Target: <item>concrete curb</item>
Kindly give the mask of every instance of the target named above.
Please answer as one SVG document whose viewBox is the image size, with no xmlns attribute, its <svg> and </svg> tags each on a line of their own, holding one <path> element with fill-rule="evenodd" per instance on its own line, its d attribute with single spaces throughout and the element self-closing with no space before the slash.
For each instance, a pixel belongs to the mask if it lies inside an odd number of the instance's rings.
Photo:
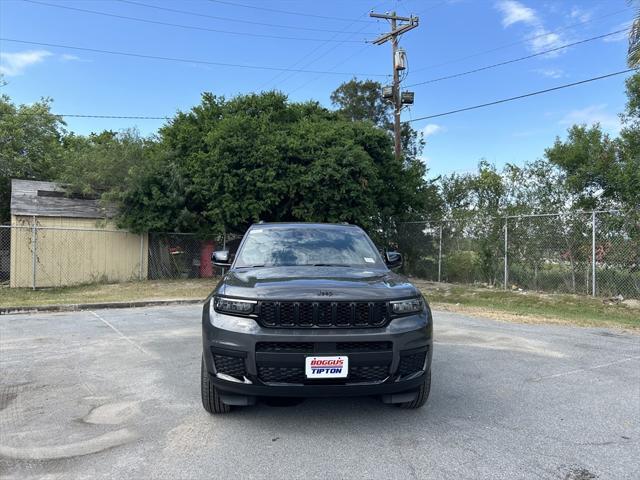
<svg viewBox="0 0 640 480">
<path fill-rule="evenodd" d="M 101 309 L 130 308 L 156 306 L 191 304 L 202 304 L 205 299 L 172 299 L 168 300 L 159 300 L 116 302 L 85 303 L 79 304 L 48 305 L 38 306 L 30 306 L 0 307 L 0 315 L 27 313 L 54 312 L 65 312 L 86 310 Z"/>
</svg>

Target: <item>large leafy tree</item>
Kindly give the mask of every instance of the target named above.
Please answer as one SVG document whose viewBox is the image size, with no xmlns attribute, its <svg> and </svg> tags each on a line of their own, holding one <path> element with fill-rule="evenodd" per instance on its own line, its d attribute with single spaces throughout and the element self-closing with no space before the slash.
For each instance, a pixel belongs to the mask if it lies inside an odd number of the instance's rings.
<svg viewBox="0 0 640 480">
<path fill-rule="evenodd" d="M 64 164 L 59 170 L 57 179 L 69 186 L 70 190 L 84 194 L 108 193 L 107 198 L 125 188 L 130 176 L 131 169 L 145 161 L 146 154 L 151 148 L 153 140 L 142 138 L 136 130 L 132 129 L 119 132 L 105 131 L 84 136 L 70 134 L 63 139 L 65 160 Z"/>
<path fill-rule="evenodd" d="M 382 98 L 382 86 L 379 82 L 370 80 L 359 80 L 354 77 L 351 81 L 342 83 L 330 96 L 333 105 L 337 107 L 340 114 L 353 121 L 362 120 L 367 120 L 393 133 L 393 103 Z M 401 129 L 402 150 L 406 161 L 416 160 L 421 154 L 425 144 L 423 135 L 415 130 L 408 123 L 403 123 Z"/>
<path fill-rule="evenodd" d="M 242 95 L 229 100 L 205 93 L 200 104 L 188 112 L 180 113 L 160 130 L 158 149 L 142 165 L 133 169 L 130 187 L 120 195 L 123 225 L 135 230 L 194 231 L 209 233 L 222 230 L 241 232 L 254 221 L 324 221 L 357 223 L 374 232 L 391 218 L 424 208 L 428 201 L 428 186 L 422 178 L 424 171 L 394 162 L 390 138 L 385 131 L 368 122 L 352 121 L 313 102 L 291 104 L 284 95 L 277 92 L 268 92 L 258 95 Z"/>
<path fill-rule="evenodd" d="M 63 163 L 63 152 L 62 139 L 65 133 L 64 128 L 64 121 L 50 112 L 51 100 L 45 99 L 29 105 L 15 105 L 8 97 L 3 95 L 0 99 L 0 223 L 8 222 L 10 215 L 10 182 L 11 178 L 39 180 L 50 180 L 55 179 Z"/>
<path fill-rule="evenodd" d="M 576 125 L 570 128 L 566 140 L 556 139 L 554 145 L 545 151 L 546 158 L 563 171 L 568 185 L 580 198 L 581 206 L 588 208 L 612 205 L 631 210 L 640 210 L 640 72 L 626 80 L 626 87 L 628 100 L 625 113 L 622 114 L 623 126 L 619 138 L 612 138 L 603 132 L 599 125 Z"/>
<path fill-rule="evenodd" d="M 615 172 L 613 182 L 617 187 L 616 196 L 628 206 L 640 212 L 640 73 L 637 73 L 626 80 L 627 101 L 625 111 L 621 116 L 623 124 L 617 143 L 618 149 L 619 167 Z"/>
<path fill-rule="evenodd" d="M 425 145 L 424 136 L 412 128 L 410 124 L 404 122 L 401 127 L 401 137 L 403 157 L 402 166 L 405 177 L 404 182 L 397 182 L 398 189 L 386 191 L 388 196 L 395 196 L 397 202 L 404 198 L 411 198 L 411 208 L 393 216 L 385 212 L 381 212 L 381 217 L 387 220 L 380 221 L 384 234 L 380 241 L 386 244 L 402 243 L 401 247 L 410 258 L 411 244 L 428 241 L 429 234 L 413 229 L 409 232 L 406 225 L 401 225 L 401 221 L 438 218 L 441 214 L 442 202 L 435 181 L 426 181 L 427 169 L 420 157 Z M 370 80 L 353 79 L 343 83 L 331 94 L 330 98 L 339 115 L 352 121 L 368 121 L 387 132 L 388 138 L 393 139 L 393 103 L 382 98 L 382 85 L 378 82 Z M 393 175 L 392 169 L 397 169 L 397 165 L 392 165 L 387 174 Z"/>
<path fill-rule="evenodd" d="M 392 104 L 382 99 L 381 92 L 382 85 L 379 82 L 370 80 L 358 80 L 355 78 L 347 82 L 342 83 L 338 88 L 331 93 L 330 98 L 333 105 L 338 107 L 340 113 L 353 121 L 363 120 L 367 120 L 371 121 L 377 125 L 387 128 L 392 127 L 391 120 Z"/>
</svg>

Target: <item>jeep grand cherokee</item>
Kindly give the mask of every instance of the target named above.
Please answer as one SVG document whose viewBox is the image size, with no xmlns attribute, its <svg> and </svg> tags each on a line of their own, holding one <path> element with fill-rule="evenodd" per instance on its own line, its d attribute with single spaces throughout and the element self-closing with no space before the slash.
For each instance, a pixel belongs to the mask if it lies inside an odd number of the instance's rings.
<svg viewBox="0 0 640 480">
<path fill-rule="evenodd" d="M 257 397 L 273 396 L 290 397 L 379 395 L 385 403 L 394 403 L 406 408 L 419 408 L 426 402 L 430 390 L 432 347 L 432 318 L 430 309 L 419 290 L 404 278 L 389 270 L 402 265 L 402 256 L 394 251 L 380 254 L 365 232 L 358 227 L 344 224 L 275 223 L 253 225 L 245 234 L 233 259 L 228 251 L 214 251 L 213 260 L 216 265 L 230 268 L 207 299 L 203 309 L 203 356 L 201 370 L 201 393 L 203 406 L 209 413 L 226 413 L 234 406 L 254 405 Z"/>
</svg>

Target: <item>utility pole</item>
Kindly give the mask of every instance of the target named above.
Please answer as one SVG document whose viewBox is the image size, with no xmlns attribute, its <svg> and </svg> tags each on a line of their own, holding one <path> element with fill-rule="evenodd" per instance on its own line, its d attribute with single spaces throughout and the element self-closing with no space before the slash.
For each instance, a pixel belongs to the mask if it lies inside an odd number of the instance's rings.
<svg viewBox="0 0 640 480">
<path fill-rule="evenodd" d="M 406 61 L 404 55 L 404 51 L 398 48 L 399 40 L 399 36 L 417 27 L 419 23 L 419 18 L 414 16 L 406 17 L 397 16 L 395 11 L 390 13 L 376 13 L 372 11 L 369 16 L 373 18 L 377 18 L 389 20 L 391 24 L 391 31 L 380 36 L 372 42 L 376 45 L 382 45 L 391 39 L 392 49 L 393 83 L 391 95 L 385 94 L 383 89 L 383 98 L 392 100 L 394 107 L 394 131 L 395 157 L 397 161 L 401 161 L 402 156 L 401 135 L 401 111 L 404 104 L 413 104 L 413 92 L 405 92 L 410 95 L 402 95 L 400 91 L 400 70 L 406 69 Z"/>
</svg>

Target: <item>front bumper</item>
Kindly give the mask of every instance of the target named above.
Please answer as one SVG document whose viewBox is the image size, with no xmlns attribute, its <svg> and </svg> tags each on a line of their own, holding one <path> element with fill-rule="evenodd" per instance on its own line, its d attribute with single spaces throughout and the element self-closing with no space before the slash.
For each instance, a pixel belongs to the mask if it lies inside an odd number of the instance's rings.
<svg viewBox="0 0 640 480">
<path fill-rule="evenodd" d="M 312 397 L 370 395 L 390 395 L 417 389 L 424 380 L 424 373 L 430 368 L 432 357 L 432 318 L 428 308 L 422 313 L 393 319 L 385 328 L 297 328 L 264 328 L 251 318 L 235 317 L 214 312 L 210 319 L 208 301 L 203 310 L 203 348 L 205 364 L 213 383 L 221 394 L 229 396 L 267 396 Z M 345 379 L 321 380 L 307 380 L 304 376 L 304 358 L 309 355 L 348 355 L 350 376 Z"/>
</svg>

